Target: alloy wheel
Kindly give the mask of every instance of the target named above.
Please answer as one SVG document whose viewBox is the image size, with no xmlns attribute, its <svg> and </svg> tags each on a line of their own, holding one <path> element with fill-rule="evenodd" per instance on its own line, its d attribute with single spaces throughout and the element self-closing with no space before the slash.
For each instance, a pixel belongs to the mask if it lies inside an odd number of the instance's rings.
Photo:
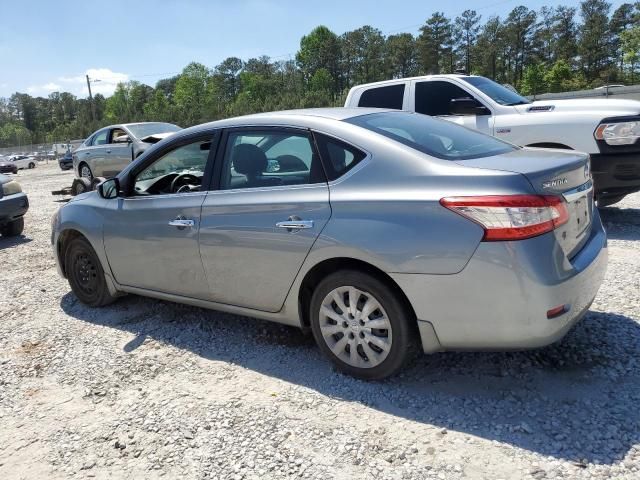
<svg viewBox="0 0 640 480">
<path fill-rule="evenodd" d="M 372 295 L 353 286 L 341 286 L 328 293 L 322 302 L 319 314 L 320 331 L 325 342 L 334 355 L 342 361 L 354 367 L 361 368 L 372 368 L 382 363 L 389 354 L 392 344 L 392 330 L 390 321 L 380 302 Z"/>
<path fill-rule="evenodd" d="M 80 176 L 89 180 L 92 180 L 93 177 L 90 168 L 86 165 L 82 165 L 80 173 L 82 175 Z"/>
</svg>

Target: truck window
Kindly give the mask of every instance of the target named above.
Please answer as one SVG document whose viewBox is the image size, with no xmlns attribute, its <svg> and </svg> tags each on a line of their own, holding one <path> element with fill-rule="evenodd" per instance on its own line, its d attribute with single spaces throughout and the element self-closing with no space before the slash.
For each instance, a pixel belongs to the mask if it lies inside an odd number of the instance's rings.
<svg viewBox="0 0 640 480">
<path fill-rule="evenodd" d="M 415 98 L 415 112 L 432 116 L 439 116 L 450 115 L 450 100 L 460 98 L 471 98 L 470 94 L 461 88 L 452 83 L 445 81 L 426 81 L 416 83 Z"/>
<path fill-rule="evenodd" d="M 361 95 L 358 106 L 361 107 L 367 107 L 384 108 L 402 110 L 403 104 L 403 100 L 405 88 L 405 84 L 396 84 L 387 86 L 372 88 L 364 91 Z"/>
</svg>

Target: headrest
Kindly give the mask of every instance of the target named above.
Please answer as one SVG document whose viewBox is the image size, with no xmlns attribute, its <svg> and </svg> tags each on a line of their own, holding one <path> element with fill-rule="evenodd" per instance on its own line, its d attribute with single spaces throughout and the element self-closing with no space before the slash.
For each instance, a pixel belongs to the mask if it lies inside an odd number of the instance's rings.
<svg viewBox="0 0 640 480">
<path fill-rule="evenodd" d="M 241 144 L 234 147 L 233 148 L 231 157 L 234 168 L 238 173 L 248 176 L 255 176 L 265 172 L 268 166 L 268 160 L 264 152 L 257 146 L 250 144 Z"/>
</svg>

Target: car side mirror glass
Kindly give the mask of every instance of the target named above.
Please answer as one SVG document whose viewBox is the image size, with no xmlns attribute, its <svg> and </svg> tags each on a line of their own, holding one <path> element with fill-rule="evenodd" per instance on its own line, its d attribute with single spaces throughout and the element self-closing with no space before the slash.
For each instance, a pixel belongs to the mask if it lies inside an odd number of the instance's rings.
<svg viewBox="0 0 640 480">
<path fill-rule="evenodd" d="M 490 114 L 490 111 L 474 98 L 464 97 L 466 98 L 461 98 L 451 99 L 450 104 L 450 113 L 454 115 L 485 115 Z"/>
<path fill-rule="evenodd" d="M 97 190 L 100 196 L 105 199 L 110 199 L 117 198 L 119 194 L 120 186 L 118 178 L 111 178 L 101 183 L 97 186 Z"/>
</svg>

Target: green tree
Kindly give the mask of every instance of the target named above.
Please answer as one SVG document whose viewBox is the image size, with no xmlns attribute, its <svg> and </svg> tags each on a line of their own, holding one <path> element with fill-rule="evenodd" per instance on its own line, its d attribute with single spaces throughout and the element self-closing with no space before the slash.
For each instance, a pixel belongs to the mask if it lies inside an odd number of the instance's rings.
<svg viewBox="0 0 640 480">
<path fill-rule="evenodd" d="M 610 61 L 611 53 L 611 34 L 609 28 L 609 21 L 608 16 L 611 6 L 606 0 L 586 0 L 580 3 L 580 11 L 583 22 L 580 32 L 578 51 L 583 72 L 590 82 L 598 78 L 608 65 Z"/>
<path fill-rule="evenodd" d="M 191 126 L 202 122 L 206 119 L 204 113 L 206 101 L 207 85 L 210 75 L 209 69 L 200 63 L 192 62 L 182 72 L 176 83 L 174 97 L 178 119 L 182 126 Z"/>
<path fill-rule="evenodd" d="M 635 26 L 631 29 L 623 31 L 620 35 L 624 61 L 629 65 L 630 82 L 635 83 L 635 73 L 636 67 L 640 59 L 640 26 Z"/>
<path fill-rule="evenodd" d="M 481 16 L 479 16 L 475 10 L 465 10 L 461 15 L 455 19 L 455 24 L 461 35 L 460 50 L 464 59 L 466 72 L 471 72 L 472 68 L 472 54 L 473 48 L 477 40 L 477 37 L 480 30 L 480 24 Z"/>
<path fill-rule="evenodd" d="M 546 92 L 545 77 L 545 73 L 543 65 L 539 63 L 527 65 L 524 71 L 523 78 L 520 88 L 521 93 L 525 95 L 534 95 Z"/>
<path fill-rule="evenodd" d="M 417 51 L 415 38 L 409 33 L 402 33 L 388 36 L 385 43 L 385 49 L 386 69 L 390 78 L 402 78 L 416 75 L 418 70 Z"/>
<path fill-rule="evenodd" d="M 418 54 L 421 72 L 431 74 L 435 74 L 451 70 L 451 63 L 452 26 L 450 20 L 441 12 L 435 12 L 425 23 L 420 29 L 420 34 L 417 40 Z"/>
<path fill-rule="evenodd" d="M 321 69 L 328 73 L 331 78 L 331 92 L 337 94 L 339 90 L 340 70 L 340 41 L 337 35 L 325 26 L 318 26 L 307 35 L 303 36 L 300 42 L 300 48 L 296 55 L 296 61 L 306 82 L 308 82 L 313 78 L 317 71 Z"/>
</svg>

